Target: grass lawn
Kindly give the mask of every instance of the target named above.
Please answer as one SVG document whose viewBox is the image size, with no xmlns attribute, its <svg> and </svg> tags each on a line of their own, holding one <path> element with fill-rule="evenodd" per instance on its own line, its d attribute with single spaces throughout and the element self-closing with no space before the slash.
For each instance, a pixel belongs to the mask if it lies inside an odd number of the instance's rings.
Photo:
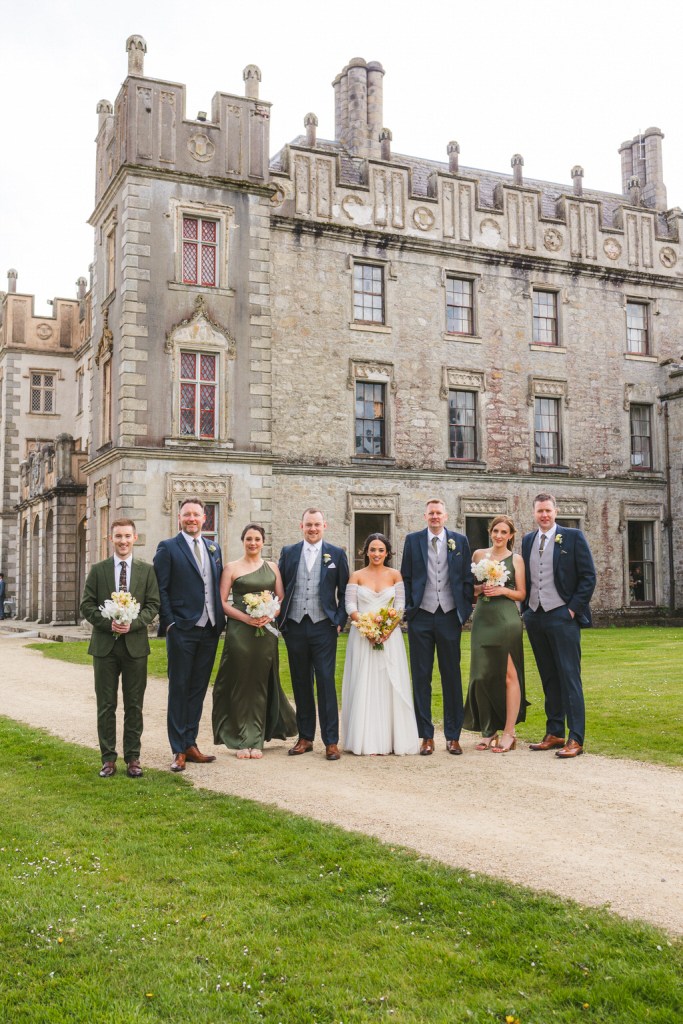
<svg viewBox="0 0 683 1024">
<path fill-rule="evenodd" d="M 587 710 L 587 744 L 590 752 L 630 758 L 678 767 L 683 766 L 683 688 L 681 668 L 683 661 L 683 632 L 680 628 L 639 627 L 595 629 L 583 631 L 583 676 Z M 524 635 L 527 699 L 531 701 L 526 722 L 517 728 L 521 739 L 539 739 L 546 731 L 542 691 L 532 652 Z M 84 664 L 91 663 L 84 642 L 36 645 L 46 656 Z M 165 641 L 153 640 L 149 667 L 150 674 L 166 676 Z M 467 631 L 463 636 L 462 672 L 466 691 L 469 672 L 470 635 Z M 281 679 L 286 692 L 292 696 L 286 651 L 281 640 Z M 442 704 L 436 665 L 433 711 L 436 720 L 442 720 Z M 338 647 L 337 682 L 340 694 L 346 639 L 343 635 Z"/>
<path fill-rule="evenodd" d="M 269 1024 L 355 1024 L 359 1022 L 518 1024 L 669 1024 L 682 1018 L 683 947 L 653 928 L 434 864 L 405 851 L 278 811 L 199 789 L 169 773 L 147 770 L 141 783 L 119 775 L 105 783 L 93 773 L 91 752 L 0 718 L 0 798 L 4 813 L 0 846 L 0 943 L 0 1019 L 15 1024 L 164 1024 L 265 1021 Z"/>
</svg>

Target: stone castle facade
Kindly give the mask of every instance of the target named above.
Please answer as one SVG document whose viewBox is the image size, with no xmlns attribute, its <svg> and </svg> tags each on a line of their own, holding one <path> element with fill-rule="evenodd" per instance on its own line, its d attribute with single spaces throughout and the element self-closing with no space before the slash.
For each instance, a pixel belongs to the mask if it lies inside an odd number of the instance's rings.
<svg viewBox="0 0 683 1024">
<path fill-rule="evenodd" d="M 56 300 L 54 320 L 33 317 L 30 297 L 7 288 L 0 330 L 2 566 L 17 590 L 21 617 L 73 621 L 84 568 L 107 551 L 108 522 L 123 515 L 136 519 L 143 557 L 151 558 L 159 539 L 175 532 L 178 501 L 191 492 L 209 502 L 209 527 L 232 558 L 240 552 L 239 533 L 249 519 L 265 524 L 272 553 L 297 538 L 300 513 L 310 503 L 324 507 L 332 536 L 355 558 L 367 532 L 382 529 L 400 551 L 403 534 L 420 527 L 425 499 L 443 496 L 453 525 L 481 547 L 490 516 L 506 511 L 523 531 L 532 526 L 532 496 L 549 490 L 559 498 L 560 521 L 585 530 L 600 572 L 595 608 L 628 615 L 683 607 L 683 402 L 681 209 L 668 209 L 662 169 L 662 133 L 654 127 L 621 146 L 623 194 L 588 190 L 576 165 L 570 188 L 525 178 L 522 156 L 514 155 L 510 175 L 462 167 L 457 142 L 448 143 L 445 164 L 394 153 L 383 119 L 383 68 L 355 58 L 334 81 L 335 140 L 317 139 L 317 116 L 307 114 L 304 133 L 269 160 L 269 104 L 259 97 L 260 69 L 245 68 L 245 96 L 215 94 L 210 112 L 187 117 L 184 86 L 144 76 L 144 39 L 128 39 L 129 70 L 115 103 L 99 102 L 91 289 L 80 280 L 77 301 Z M 44 393 L 52 373 L 53 399 Z"/>
</svg>

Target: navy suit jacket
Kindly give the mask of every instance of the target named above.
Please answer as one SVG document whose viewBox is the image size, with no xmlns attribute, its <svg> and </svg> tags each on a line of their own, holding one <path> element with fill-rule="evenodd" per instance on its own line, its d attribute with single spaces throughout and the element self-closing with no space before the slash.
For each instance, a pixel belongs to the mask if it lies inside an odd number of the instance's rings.
<svg viewBox="0 0 683 1024">
<path fill-rule="evenodd" d="M 471 568 L 472 558 L 469 543 L 465 536 L 453 531 L 446 530 L 448 569 L 453 596 L 461 623 L 465 623 L 472 613 L 474 593 L 474 579 Z M 419 609 L 422 602 L 427 581 L 429 531 L 426 529 L 408 534 L 405 539 L 401 569 L 406 591 L 406 605 L 405 616 L 408 621 L 413 618 Z"/>
<path fill-rule="evenodd" d="M 319 596 L 322 608 L 329 619 L 338 627 L 343 627 L 347 618 L 344 596 L 349 576 L 349 569 L 346 555 L 342 548 L 323 542 L 321 555 Z M 279 566 L 285 591 L 279 623 L 281 630 L 286 631 L 287 616 L 296 583 L 299 564 L 303 550 L 303 540 L 296 544 L 284 547 L 280 555 Z"/>
<path fill-rule="evenodd" d="M 204 609 L 204 583 L 193 554 L 183 535 L 179 533 L 176 537 L 159 543 L 153 562 L 159 586 L 160 602 L 159 636 L 164 636 L 170 624 L 184 631 L 192 629 L 201 617 Z M 219 586 L 222 569 L 221 554 L 219 546 L 202 538 L 212 575 L 217 631 L 222 631 L 225 625 L 225 619 Z"/>
<path fill-rule="evenodd" d="M 584 627 L 592 626 L 592 621 L 589 603 L 596 585 L 596 574 L 591 552 L 584 534 L 580 530 L 558 526 L 553 545 L 553 569 L 555 586 L 561 598 L 574 613 L 580 625 Z M 523 611 L 527 610 L 531 588 L 530 557 L 534 542 L 537 538 L 540 531 L 536 530 L 524 535 L 522 542 L 522 555 L 526 568 L 527 595 L 523 604 Z"/>
</svg>

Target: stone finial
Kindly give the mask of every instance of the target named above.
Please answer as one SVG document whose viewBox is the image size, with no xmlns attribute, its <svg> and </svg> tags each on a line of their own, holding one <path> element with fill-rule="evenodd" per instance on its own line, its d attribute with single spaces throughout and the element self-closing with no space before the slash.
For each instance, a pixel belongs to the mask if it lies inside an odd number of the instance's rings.
<svg viewBox="0 0 683 1024">
<path fill-rule="evenodd" d="M 113 114 L 113 106 L 110 101 L 103 99 L 98 102 L 96 109 L 96 112 L 98 116 L 98 127 L 101 128 L 106 121 L 107 117 Z"/>
<path fill-rule="evenodd" d="M 452 139 L 447 146 L 447 154 L 449 158 L 449 172 L 453 174 L 457 174 L 459 169 L 459 159 L 460 147 L 458 142 Z"/>
<path fill-rule="evenodd" d="M 513 170 L 513 183 L 516 185 L 523 185 L 523 173 L 522 169 L 524 165 L 524 160 L 521 154 L 514 154 L 511 159 L 511 166 Z"/>
<path fill-rule="evenodd" d="M 309 111 L 304 118 L 304 124 L 306 131 L 306 145 L 310 148 L 315 148 L 317 140 L 316 131 L 319 122 L 315 113 Z"/>
<path fill-rule="evenodd" d="M 140 77 L 144 76 L 144 56 L 147 51 L 147 45 L 145 39 L 139 35 L 131 35 L 126 42 L 126 49 L 128 53 L 128 75 L 136 76 Z"/>
<path fill-rule="evenodd" d="M 259 99 L 259 84 L 262 78 L 260 68 L 254 64 L 248 64 L 243 71 L 243 79 L 245 83 L 245 97 L 251 99 Z"/>
<path fill-rule="evenodd" d="M 76 280 L 77 292 L 77 300 L 84 300 L 87 288 L 87 281 L 85 277 L 81 276 Z"/>
<path fill-rule="evenodd" d="M 631 205 L 638 206 L 641 202 L 641 185 L 640 178 L 634 175 L 629 178 L 627 184 L 627 192 Z"/>
<path fill-rule="evenodd" d="M 584 171 L 583 167 L 579 165 L 574 165 L 571 170 L 571 174 L 573 186 L 573 193 L 578 196 L 583 196 L 583 181 Z"/>
<path fill-rule="evenodd" d="M 17 293 L 16 292 L 18 273 L 16 269 L 9 269 L 7 273 L 8 285 L 7 290 L 9 294 Z"/>
<path fill-rule="evenodd" d="M 379 134 L 380 146 L 380 158 L 385 161 L 391 161 L 391 143 L 393 136 L 391 131 L 387 128 L 383 128 Z"/>
</svg>

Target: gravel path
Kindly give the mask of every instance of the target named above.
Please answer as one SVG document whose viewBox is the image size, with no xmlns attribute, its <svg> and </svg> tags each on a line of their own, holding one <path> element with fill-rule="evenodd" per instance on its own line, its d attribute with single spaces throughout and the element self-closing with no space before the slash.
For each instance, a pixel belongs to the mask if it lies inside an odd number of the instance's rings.
<svg viewBox="0 0 683 1024">
<path fill-rule="evenodd" d="M 205 707 L 199 747 L 218 756 L 215 764 L 189 767 L 184 776 L 196 785 L 269 804 L 407 847 L 454 867 L 495 876 L 542 891 L 548 891 L 592 906 L 607 905 L 618 914 L 651 922 L 677 934 L 683 934 L 683 771 L 589 755 L 563 763 L 550 754 L 531 752 L 525 747 L 503 757 L 474 751 L 474 736 L 464 733 L 462 758 L 448 755 L 441 735 L 433 757 L 344 757 L 337 763 L 327 763 L 319 740 L 312 756 L 287 757 L 287 744 L 274 740 L 261 761 L 238 761 L 231 752 L 210 742 L 210 696 Z M 27 639 L 4 635 L 0 639 L 3 666 L 0 681 L 0 707 L 4 715 L 51 732 L 65 740 L 97 749 L 95 701 L 91 668 L 45 659 L 39 652 L 26 649 Z M 166 680 L 150 678 L 146 695 L 142 766 L 166 769 L 171 761 L 166 734 Z M 93 754 L 93 771 L 99 767 L 99 754 Z"/>
</svg>

